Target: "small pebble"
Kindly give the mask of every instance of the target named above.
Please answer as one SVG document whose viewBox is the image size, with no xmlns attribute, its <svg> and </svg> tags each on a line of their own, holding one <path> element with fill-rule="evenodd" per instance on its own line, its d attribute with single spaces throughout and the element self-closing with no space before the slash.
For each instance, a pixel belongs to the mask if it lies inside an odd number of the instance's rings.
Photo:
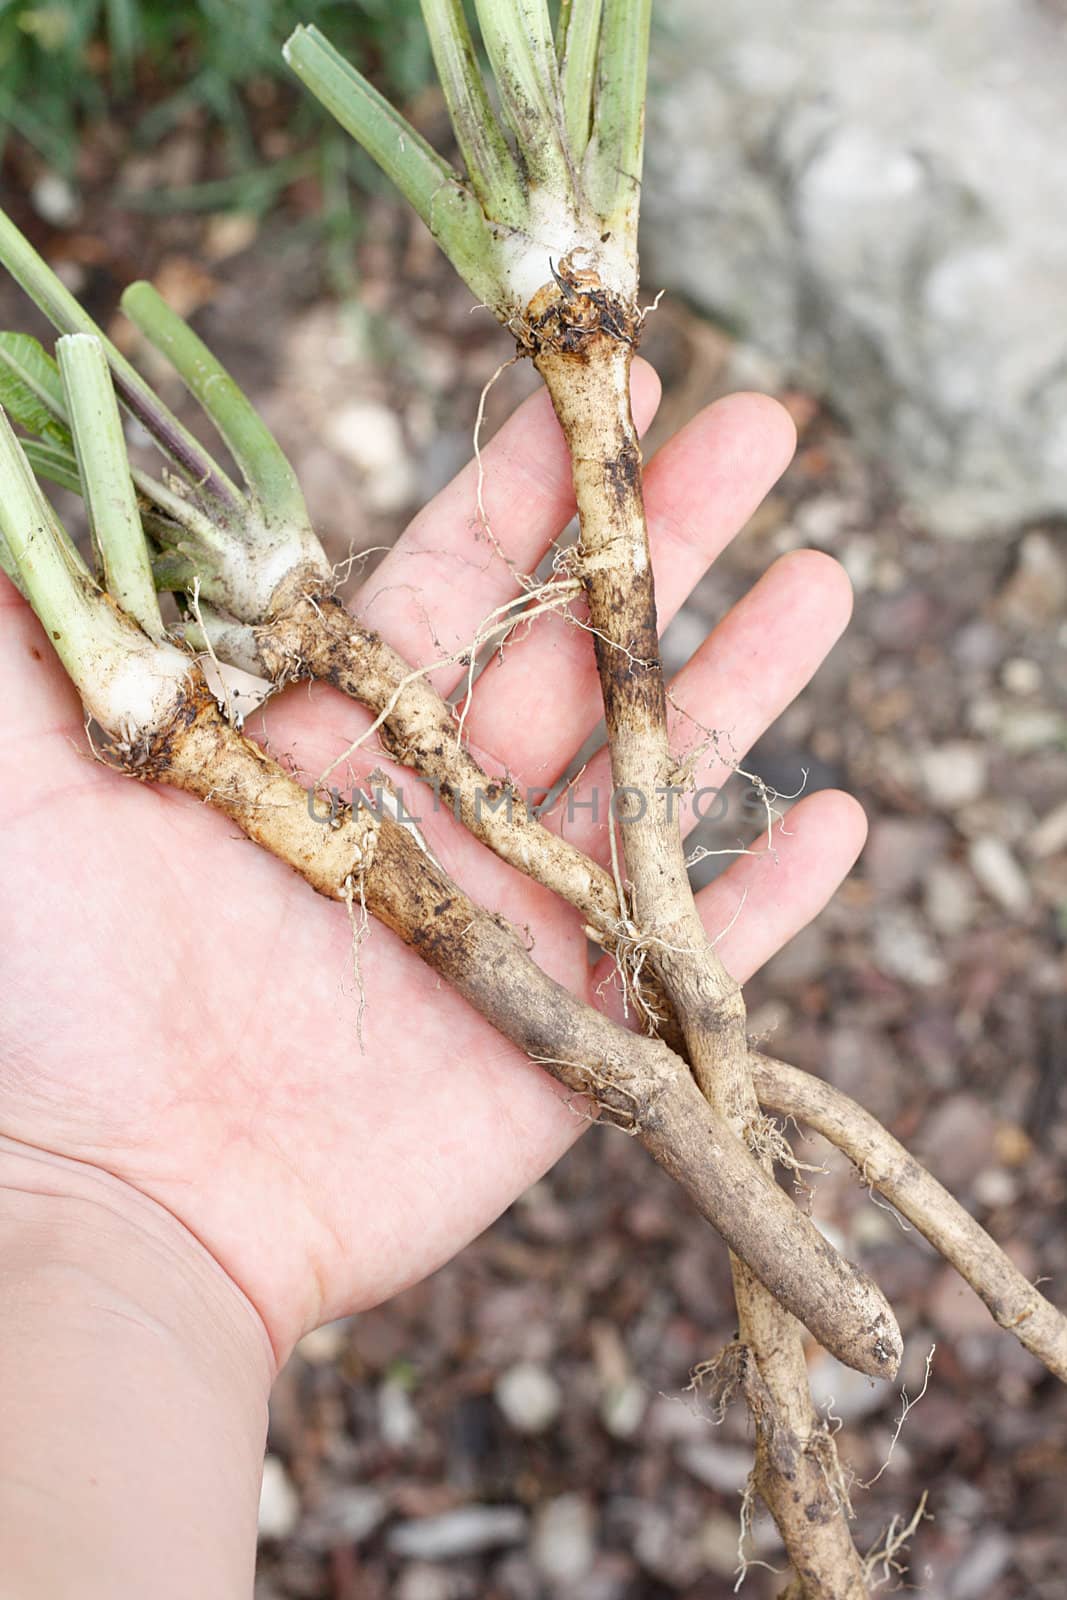
<svg viewBox="0 0 1067 1600">
<path fill-rule="evenodd" d="M 977 907 L 977 898 L 974 879 L 966 869 L 952 861 L 937 861 L 930 867 L 923 886 L 923 899 L 926 916 L 937 933 L 946 936 L 958 935 L 973 924 Z"/>
<path fill-rule="evenodd" d="M 986 752 L 980 744 L 959 740 L 925 750 L 918 758 L 919 769 L 929 801 L 941 809 L 952 811 L 979 798 L 985 789 L 987 769 Z"/>
<path fill-rule="evenodd" d="M 379 1425 L 383 1441 L 392 1448 L 400 1450 L 408 1448 L 415 1440 L 419 1431 L 419 1422 L 417 1413 L 405 1386 L 392 1379 L 387 1379 L 381 1386 L 378 1393 Z"/>
<path fill-rule="evenodd" d="M 471 1505 L 430 1517 L 398 1524 L 387 1533 L 386 1542 L 391 1552 L 397 1556 L 423 1561 L 450 1560 L 522 1542 L 527 1533 L 527 1515 L 520 1507 Z"/>
<path fill-rule="evenodd" d="M 753 1465 L 752 1450 L 742 1446 L 721 1444 L 708 1441 L 703 1443 L 692 1443 L 681 1446 L 677 1453 L 680 1464 L 700 1482 L 724 1495 L 741 1494 Z"/>
<path fill-rule="evenodd" d="M 640 1380 L 630 1376 L 622 1382 L 607 1389 L 601 1398 L 599 1410 L 601 1421 L 607 1432 L 614 1438 L 623 1439 L 630 1438 L 636 1433 L 644 1418 L 648 1404 L 648 1392 Z"/>
<path fill-rule="evenodd" d="M 534 1563 L 547 1582 L 567 1584 L 578 1582 L 588 1574 L 596 1558 L 596 1518 L 593 1508 L 581 1494 L 565 1494 L 547 1502 L 537 1512 L 531 1544 L 531 1554 Z"/>
<path fill-rule="evenodd" d="M 283 1463 L 277 1456 L 268 1455 L 264 1459 L 258 1517 L 258 1530 L 260 1538 L 278 1540 L 287 1538 L 295 1529 L 300 1519 L 300 1500 Z"/>
<path fill-rule="evenodd" d="M 525 1362 L 515 1365 L 500 1375 L 495 1386 L 494 1393 L 497 1404 L 512 1428 L 520 1434 L 537 1434 L 543 1432 L 556 1420 L 561 1408 L 562 1398 L 559 1386 L 552 1374 L 536 1363 Z"/>
<path fill-rule="evenodd" d="M 395 1588 L 395 1600 L 450 1600 L 455 1591 L 451 1577 L 447 1570 L 421 1563 L 408 1567 L 401 1575 Z"/>
<path fill-rule="evenodd" d="M 825 1415 L 839 1416 L 846 1423 L 851 1423 L 876 1413 L 892 1400 L 896 1392 L 895 1384 L 887 1380 L 874 1380 L 847 1367 L 825 1352 L 820 1352 L 809 1367 L 809 1380 L 816 1408 Z"/>
<path fill-rule="evenodd" d="M 993 1593 L 993 1587 L 1012 1561 L 1013 1544 L 1002 1531 L 993 1529 L 985 1532 L 976 1531 L 973 1542 L 955 1566 L 948 1581 L 946 1592 L 947 1600 L 981 1600 Z"/>
<path fill-rule="evenodd" d="M 389 1502 L 385 1495 L 372 1488 L 342 1484 L 328 1489 L 312 1511 L 304 1517 L 301 1529 L 301 1542 L 317 1549 L 326 1550 L 342 1545 L 357 1545 L 367 1539 L 384 1521 L 389 1511 Z"/>
<path fill-rule="evenodd" d="M 30 199 L 35 210 L 44 221 L 56 227 L 68 227 L 77 220 L 81 209 L 77 196 L 68 181 L 55 173 L 45 173 L 31 186 Z"/>
<path fill-rule="evenodd" d="M 326 427 L 327 442 L 365 474 L 364 491 L 373 508 L 380 511 L 398 510 L 408 504 L 414 493 L 414 470 L 399 419 L 388 407 L 368 401 L 354 401 L 342 407 L 331 416 Z"/>
<path fill-rule="evenodd" d="M 998 1328 L 985 1304 L 951 1267 L 945 1266 L 938 1275 L 928 1298 L 927 1311 L 937 1330 L 947 1338 L 957 1339 L 970 1335 L 998 1337 Z"/>
<path fill-rule="evenodd" d="M 873 952 L 878 965 L 890 976 L 920 987 L 936 986 L 947 976 L 947 966 L 922 922 L 908 907 L 889 908 L 875 925 L 873 937 Z"/>
<path fill-rule="evenodd" d="M 1042 681 L 1041 670 L 1035 662 L 1026 657 L 1014 657 L 1005 662 L 1001 672 L 1001 681 L 1004 687 L 1012 693 L 1020 696 L 1024 696 L 1035 693 L 1040 689 Z"/>
<path fill-rule="evenodd" d="M 1003 716 L 999 732 L 1000 741 L 1006 749 L 1017 754 L 1027 754 L 1057 747 L 1062 741 L 1067 727 L 1063 715 L 1055 709 L 1036 707 L 1011 707 Z"/>
<path fill-rule="evenodd" d="M 297 1344 L 296 1352 L 308 1364 L 318 1366 L 331 1364 L 339 1359 L 345 1350 L 348 1341 L 349 1319 L 341 1319 L 321 1326 L 305 1335 Z"/>
<path fill-rule="evenodd" d="M 957 1195 L 968 1188 L 996 1159 L 997 1123 L 989 1107 L 973 1093 L 963 1090 L 949 1095 L 927 1115 L 916 1139 L 918 1151 L 941 1182 Z"/>
<path fill-rule="evenodd" d="M 1020 543 L 1018 560 L 1015 570 L 1002 591 L 1000 601 L 1004 615 L 1011 621 L 1024 627 L 1040 627 L 1059 619 L 1067 602 L 1067 564 L 1051 537 L 1043 531 L 1037 530 L 1027 534 Z"/>
<path fill-rule="evenodd" d="M 976 878 L 983 889 L 1004 911 L 1013 916 L 1022 916 L 1029 910 L 1032 902 L 1032 891 L 1028 879 L 1016 859 L 1000 838 L 992 835 L 984 835 L 971 842 L 969 853 L 970 864 Z"/>
<path fill-rule="evenodd" d="M 1029 853 L 1039 860 L 1055 854 L 1067 848 L 1067 799 L 1044 816 L 1032 834 L 1029 841 Z"/>
<path fill-rule="evenodd" d="M 973 1194 L 978 1203 L 991 1209 L 1004 1207 L 1013 1204 L 1018 1195 L 1018 1184 L 1014 1176 L 1000 1167 L 991 1167 L 977 1176 L 973 1186 Z"/>
<path fill-rule="evenodd" d="M 210 219 L 205 229 L 203 241 L 203 251 L 208 260 L 217 261 L 227 260 L 247 249 L 256 239 L 259 229 L 259 219 L 255 213 L 233 211 L 220 213 Z"/>
</svg>

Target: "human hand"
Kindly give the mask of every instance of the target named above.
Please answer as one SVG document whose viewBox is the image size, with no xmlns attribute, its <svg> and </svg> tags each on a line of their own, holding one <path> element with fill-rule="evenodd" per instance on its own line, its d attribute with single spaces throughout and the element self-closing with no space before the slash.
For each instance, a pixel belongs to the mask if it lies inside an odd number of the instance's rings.
<svg viewBox="0 0 1067 1600">
<path fill-rule="evenodd" d="M 0 925 L 5 970 L 0 1042 L 0 1132 L 34 1149 L 98 1167 L 165 1207 L 202 1243 L 254 1305 L 280 1359 L 310 1326 L 382 1301 L 449 1258 L 555 1161 L 584 1127 L 553 1084 L 381 926 L 372 925 L 358 955 L 366 1005 L 359 1048 L 350 920 L 281 864 L 239 838 L 226 819 L 177 792 L 125 782 L 87 757 L 81 708 L 34 618 L 0 577 L 0 825 L 3 831 Z M 807 681 L 848 620 L 849 588 L 841 568 L 824 555 L 801 551 L 780 559 L 707 640 L 673 686 L 673 701 L 722 732 L 724 746 L 739 758 Z M 741 394 L 706 410 L 655 457 L 645 477 L 663 624 L 785 468 L 793 443 L 792 423 L 775 402 Z M 419 666 L 460 649 L 489 610 L 516 591 L 513 575 L 477 526 L 472 468 L 423 511 L 358 595 L 353 609 Z M 551 617 L 541 621 L 480 679 L 465 726 L 485 767 L 548 789 L 596 724 L 600 708 L 590 635 Z M 818 911 L 852 864 L 864 836 L 862 812 L 846 795 L 823 791 L 796 807 L 772 858 L 743 857 L 699 898 L 706 925 L 717 934 L 745 907 L 718 946 L 729 969 L 744 981 Z M 494 858 L 429 803 L 429 794 L 364 747 L 350 762 L 357 779 L 383 765 L 421 814 L 433 854 L 476 900 L 529 930 L 534 960 L 592 1003 L 599 1003 L 577 915 Z M 496 538 L 519 570 L 530 571 L 572 514 L 568 461 L 545 394 L 531 398 L 485 452 L 485 503 Z M 312 779 L 370 723 L 368 716 L 329 688 L 287 690 L 250 727 Z M 607 831 L 577 807 L 566 834 L 606 863 Z M 647 421 L 657 398 L 651 369 L 638 368 L 634 406 Z M 580 798 L 611 793 L 601 756 L 585 771 Z M 699 785 L 719 785 L 726 773 L 713 747 L 696 770 Z M 464 671 L 459 665 L 434 672 L 436 687 L 448 693 Z M 688 746 L 696 737 L 680 718 L 675 735 Z"/>
</svg>

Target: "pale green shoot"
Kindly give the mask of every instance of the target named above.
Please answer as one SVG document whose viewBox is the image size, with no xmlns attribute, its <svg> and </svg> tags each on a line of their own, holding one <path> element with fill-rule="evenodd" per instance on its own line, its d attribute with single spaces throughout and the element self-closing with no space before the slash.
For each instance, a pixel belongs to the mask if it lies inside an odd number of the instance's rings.
<svg viewBox="0 0 1067 1600">
<path fill-rule="evenodd" d="M 295 472 L 274 437 L 239 386 L 190 326 L 171 308 L 150 283 L 142 281 L 129 286 L 121 298 L 122 309 L 156 349 L 166 356 L 216 427 L 237 464 L 248 487 L 265 513 L 280 523 L 308 524 L 307 508 Z"/>
<path fill-rule="evenodd" d="M 153 643 L 98 587 L 75 551 L 38 484 L 5 412 L 0 408 L 0 560 L 32 606 L 87 710 L 108 732 L 128 744 L 144 739 L 161 726 L 183 693 L 189 669 L 188 658 L 173 645 Z"/>
<path fill-rule="evenodd" d="M 419 213 L 472 291 L 507 325 L 520 316 L 537 291 L 549 282 L 560 260 L 598 276 L 605 288 L 631 301 L 637 292 L 637 234 L 651 0 L 565 0 L 554 41 L 547 0 L 474 0 L 478 20 L 515 150 L 501 128 L 478 70 L 461 0 L 421 0 L 456 138 L 469 171 L 466 183 L 314 28 L 298 28 L 285 48 L 286 58 L 299 77 L 379 164 Z"/>
<path fill-rule="evenodd" d="M 149 385 L 109 340 L 1 209 L 0 212 L 0 262 L 60 333 L 89 333 L 101 340 L 122 401 L 194 485 L 198 497 L 208 498 L 231 512 L 239 508 L 240 492 L 201 446 L 153 392 Z"/>
<path fill-rule="evenodd" d="M 122 424 L 103 346 L 95 336 L 82 333 L 60 337 L 57 350 L 83 494 L 95 550 L 103 568 L 105 587 L 121 609 L 153 639 L 159 642 L 165 634 L 125 446 Z"/>
</svg>

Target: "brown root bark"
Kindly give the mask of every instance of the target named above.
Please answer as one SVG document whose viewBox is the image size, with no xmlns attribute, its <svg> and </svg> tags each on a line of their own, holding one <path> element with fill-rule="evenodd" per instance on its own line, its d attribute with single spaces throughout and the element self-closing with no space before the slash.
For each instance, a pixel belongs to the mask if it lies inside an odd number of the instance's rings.
<svg viewBox="0 0 1067 1600">
<path fill-rule="evenodd" d="M 753 1052 L 751 1059 L 756 1090 L 762 1105 L 814 1129 L 851 1159 L 865 1184 L 877 1189 L 965 1279 L 986 1304 L 997 1324 L 1011 1333 L 1057 1377 L 1067 1383 L 1067 1317 L 1047 1301 L 981 1227 L 937 1180 L 869 1113 L 843 1093 L 792 1066 Z"/>
<path fill-rule="evenodd" d="M 638 326 L 636 312 L 563 263 L 528 307 L 524 336 L 552 400 L 571 453 L 581 532 L 581 568 L 595 640 L 610 751 L 624 857 L 633 899 L 633 915 L 681 1028 L 695 1079 L 707 1101 L 725 1117 L 740 1143 L 760 1115 L 749 1071 L 743 997 L 706 938 L 691 890 L 680 827 L 672 805 L 674 765 L 668 743 L 666 696 L 659 653 L 654 584 L 641 484 L 641 453 L 630 408 L 630 370 Z M 733 1264 L 740 1333 L 758 1372 L 761 1403 L 752 1413 L 757 1431 L 755 1485 L 774 1516 L 805 1594 L 816 1600 L 854 1600 L 868 1592 L 836 1484 L 836 1456 L 832 1439 L 821 1426 L 810 1397 L 800 1331 L 785 1302 L 735 1258 Z"/>
<path fill-rule="evenodd" d="M 720 1115 L 702 1098 L 685 1065 L 660 1041 L 629 1034 L 555 983 L 530 959 L 517 933 L 474 904 L 441 870 L 407 828 L 363 809 L 345 809 L 327 826 L 310 814 L 308 793 L 267 755 L 226 723 L 203 684 L 193 688 L 170 727 L 160 733 L 138 768 L 142 777 L 172 784 L 203 799 L 232 818 L 249 837 L 292 866 L 322 895 L 344 902 L 356 882 L 368 910 L 392 929 L 504 1034 L 575 1094 L 593 1098 L 614 1121 L 640 1137 L 655 1159 L 679 1180 L 698 1208 L 734 1250 L 841 1360 L 872 1376 L 892 1376 L 900 1356 L 899 1332 L 881 1292 L 856 1268 L 841 1258 L 771 1179 L 755 1167 Z"/>
<path fill-rule="evenodd" d="M 276 599 L 272 621 L 257 631 L 260 667 L 277 685 L 308 676 L 328 683 L 374 712 L 379 743 L 394 760 L 416 772 L 451 810 L 456 819 L 504 862 L 561 896 L 582 915 L 587 934 L 609 952 L 619 954 L 623 981 L 631 982 L 625 952 L 630 929 L 623 924 L 617 887 L 611 875 L 563 838 L 546 828 L 511 782 L 489 776 L 463 742 L 453 712 L 424 674 L 416 671 L 374 632 L 356 620 L 337 598 L 319 593 L 312 574 L 307 581 L 290 580 Z M 669 1001 L 656 974 L 643 973 L 640 1011 L 656 1020 L 656 1032 L 677 1054 L 686 1048 Z"/>
<path fill-rule="evenodd" d="M 267 672 L 278 684 L 295 675 L 323 680 L 372 710 L 380 720 L 376 737 L 388 755 L 430 784 L 459 822 L 503 860 L 561 896 L 581 913 L 592 931 L 610 948 L 610 932 L 619 915 L 617 895 L 611 877 L 571 844 L 550 832 L 530 811 L 525 797 L 506 780 L 490 778 L 463 743 L 452 711 L 425 676 L 413 671 L 379 636 L 352 617 L 339 600 L 320 595 L 297 595 L 260 634 L 260 650 Z"/>
</svg>

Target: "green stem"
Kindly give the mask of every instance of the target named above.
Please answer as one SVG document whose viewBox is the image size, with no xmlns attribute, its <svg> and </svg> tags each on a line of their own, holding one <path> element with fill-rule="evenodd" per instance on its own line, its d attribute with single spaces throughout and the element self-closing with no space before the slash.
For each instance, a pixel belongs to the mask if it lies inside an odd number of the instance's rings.
<svg viewBox="0 0 1067 1600">
<path fill-rule="evenodd" d="M 590 200 L 598 212 L 609 220 L 631 213 L 634 239 L 643 159 L 646 91 L 652 0 L 604 0 L 593 134 L 583 172 Z"/>
<path fill-rule="evenodd" d="M 122 309 L 156 349 L 166 356 L 220 433 L 248 485 L 266 513 L 279 522 L 308 525 L 307 507 L 291 464 L 243 391 L 183 318 L 172 309 L 149 282 L 132 283 L 121 298 Z"/>
<path fill-rule="evenodd" d="M 513 227 L 522 227 L 528 219 L 520 169 L 506 142 L 482 80 L 461 0 L 421 0 L 423 15 L 437 71 L 466 168 L 472 186 L 486 214 Z"/>
<path fill-rule="evenodd" d="M 4 213 L 0 209 L 0 261 L 60 333 L 88 333 L 100 339 L 123 403 L 200 491 L 232 512 L 239 511 L 243 502 L 239 491 L 203 448 L 163 404 L 133 366 L 125 359 Z"/>
<path fill-rule="evenodd" d="M 561 55 L 561 81 L 565 124 L 568 142 L 576 166 L 580 166 L 589 142 L 592 126 L 594 91 L 596 82 L 602 7 L 602 0 L 573 0 L 573 5 L 568 3 L 567 22 Z"/>
<path fill-rule="evenodd" d="M 284 47 L 285 58 L 295 73 L 386 173 L 420 216 L 479 299 L 495 307 L 502 299 L 502 286 L 493 261 L 493 235 L 474 193 L 462 184 L 458 174 L 314 27 L 299 27 Z"/>
<path fill-rule="evenodd" d="M 122 424 L 104 350 L 97 337 L 85 333 L 62 336 L 56 346 L 79 470 L 93 541 L 103 566 L 106 588 L 121 610 L 137 622 L 144 632 L 158 642 L 165 635 L 125 447 Z"/>
<path fill-rule="evenodd" d="M 503 111 L 514 132 L 532 182 L 554 187 L 562 198 L 573 194 L 572 172 L 563 138 L 559 73 L 546 0 L 474 0 L 481 31 L 499 90 Z"/>
<path fill-rule="evenodd" d="M 198 563 L 205 563 L 207 568 L 224 560 L 232 550 L 233 540 L 227 532 L 218 528 L 205 513 L 179 494 L 140 469 L 133 467 L 131 474 L 135 487 L 184 534 L 189 535 Z M 206 577 L 205 566 L 199 567 L 202 578 Z"/>
<path fill-rule="evenodd" d="M 560 0 L 559 11 L 556 32 L 556 52 L 558 62 L 562 63 L 566 51 L 568 36 L 574 8 L 573 0 Z"/>
<path fill-rule="evenodd" d="M 21 594 L 26 598 L 25 591 L 17 564 L 8 546 L 2 531 L 0 531 L 0 569 Z"/>
<path fill-rule="evenodd" d="M 97 630 L 101 606 L 106 604 L 74 551 L 51 506 L 40 489 L 6 414 L 0 409 L 0 529 L 7 552 L 6 571 L 11 565 L 18 576 L 19 586 L 47 631 L 69 676 L 80 687 L 97 650 Z"/>
</svg>

